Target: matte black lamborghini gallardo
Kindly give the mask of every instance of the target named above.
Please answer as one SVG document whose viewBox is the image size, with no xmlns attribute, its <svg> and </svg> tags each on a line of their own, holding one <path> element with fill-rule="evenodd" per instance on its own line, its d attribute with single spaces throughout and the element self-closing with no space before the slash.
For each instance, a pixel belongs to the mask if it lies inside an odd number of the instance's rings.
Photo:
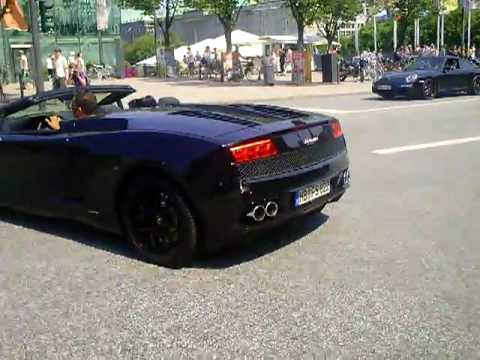
<svg viewBox="0 0 480 360">
<path fill-rule="evenodd" d="M 470 61 L 461 58 L 450 56 L 439 56 L 437 57 L 420 57 L 402 71 L 387 73 L 377 81 L 373 83 L 372 90 L 375 93 L 385 98 L 405 97 L 431 99 L 441 95 L 464 93 L 475 95 L 480 95 L 480 68 Z"/>
<path fill-rule="evenodd" d="M 221 106 L 181 104 L 171 99 L 160 99 L 154 108 L 125 109 L 121 100 L 135 91 L 130 86 L 96 86 L 88 89 L 96 95 L 100 108 L 98 115 L 82 119 L 74 119 L 69 105 L 75 89 L 57 90 L 17 101 L 1 108 L 0 133 L 0 205 L 46 216 L 72 218 L 125 236 L 144 259 L 159 264 L 174 267 L 188 264 L 198 249 L 216 250 L 255 231 L 279 224 L 290 218 L 321 210 L 329 202 L 337 201 L 347 189 L 350 179 L 346 143 L 338 120 L 325 116 L 276 107 L 259 105 L 238 105 Z M 50 115 L 58 115 L 63 119 L 60 131 L 49 130 L 44 118 Z"/>
</svg>

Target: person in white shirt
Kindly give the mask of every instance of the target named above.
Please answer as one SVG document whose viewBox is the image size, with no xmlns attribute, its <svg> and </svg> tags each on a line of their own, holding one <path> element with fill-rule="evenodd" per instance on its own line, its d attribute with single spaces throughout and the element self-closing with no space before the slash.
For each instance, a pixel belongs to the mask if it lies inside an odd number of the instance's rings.
<svg viewBox="0 0 480 360">
<path fill-rule="evenodd" d="M 62 49 L 57 48 L 54 53 L 54 89 L 65 88 L 66 86 L 66 80 L 68 77 L 68 64 L 66 58 L 62 54 Z"/>
<path fill-rule="evenodd" d="M 19 62 L 20 64 L 20 82 L 23 89 L 25 89 L 25 79 L 27 78 L 29 70 L 28 58 L 27 57 L 23 51 L 21 51 L 19 52 L 20 56 Z"/>
<path fill-rule="evenodd" d="M 51 55 L 46 58 L 46 63 L 47 67 L 48 75 L 49 80 L 53 79 L 54 75 L 53 57 L 53 55 Z"/>
</svg>

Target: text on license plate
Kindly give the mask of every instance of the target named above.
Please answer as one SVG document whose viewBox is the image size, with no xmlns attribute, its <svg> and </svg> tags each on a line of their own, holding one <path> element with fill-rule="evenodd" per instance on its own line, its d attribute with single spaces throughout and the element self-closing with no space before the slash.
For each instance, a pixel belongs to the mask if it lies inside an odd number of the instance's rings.
<svg viewBox="0 0 480 360">
<path fill-rule="evenodd" d="M 295 195 L 295 206 L 297 207 L 303 205 L 323 196 L 329 194 L 331 190 L 330 184 L 331 183 L 327 182 L 311 185 L 299 191 Z"/>
<path fill-rule="evenodd" d="M 392 88 L 392 86 L 390 85 L 378 85 L 378 90 L 391 90 Z"/>
</svg>

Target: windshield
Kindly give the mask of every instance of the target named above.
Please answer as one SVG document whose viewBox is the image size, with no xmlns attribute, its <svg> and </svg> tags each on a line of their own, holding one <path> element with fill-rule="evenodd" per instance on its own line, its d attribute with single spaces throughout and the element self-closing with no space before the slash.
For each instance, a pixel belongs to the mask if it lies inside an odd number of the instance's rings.
<svg viewBox="0 0 480 360">
<path fill-rule="evenodd" d="M 419 58 L 414 62 L 406 67 L 404 70 L 405 71 L 430 70 L 439 71 L 442 69 L 442 66 L 444 62 L 444 59 L 439 57 L 432 57 L 430 58 Z"/>
</svg>

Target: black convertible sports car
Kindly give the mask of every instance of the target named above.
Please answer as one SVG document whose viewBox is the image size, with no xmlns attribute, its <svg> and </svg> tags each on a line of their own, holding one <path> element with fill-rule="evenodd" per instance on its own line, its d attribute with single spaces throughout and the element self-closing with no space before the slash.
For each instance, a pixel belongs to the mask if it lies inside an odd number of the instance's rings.
<svg viewBox="0 0 480 360">
<path fill-rule="evenodd" d="M 374 83 L 372 88 L 373 92 L 378 94 L 385 98 L 404 97 L 409 97 L 429 99 L 434 98 L 440 95 L 459 93 L 466 93 L 474 95 L 480 95 L 480 68 L 471 62 L 461 58 L 450 56 L 440 57 L 420 57 L 402 71 L 386 73 L 384 76 Z"/>
<path fill-rule="evenodd" d="M 258 230 L 279 224 L 290 218 L 321 210 L 326 204 L 340 199 L 349 185 L 350 178 L 346 144 L 339 121 L 331 117 L 265 105 L 228 105 L 224 106 L 181 104 L 174 99 L 162 99 L 147 108 L 126 109 L 122 99 L 135 92 L 130 86 L 91 86 L 88 91 L 95 94 L 99 105 L 98 115 L 75 120 L 69 105 L 76 91 L 72 88 L 47 92 L 11 103 L 1 109 L 0 132 L 0 205 L 44 216 L 72 218 L 126 236 L 142 257 L 148 261 L 171 267 L 188 265 L 197 249 L 213 251 Z M 61 129 L 57 131 L 47 129 L 45 118 L 55 114 L 63 119 Z"/>
</svg>

